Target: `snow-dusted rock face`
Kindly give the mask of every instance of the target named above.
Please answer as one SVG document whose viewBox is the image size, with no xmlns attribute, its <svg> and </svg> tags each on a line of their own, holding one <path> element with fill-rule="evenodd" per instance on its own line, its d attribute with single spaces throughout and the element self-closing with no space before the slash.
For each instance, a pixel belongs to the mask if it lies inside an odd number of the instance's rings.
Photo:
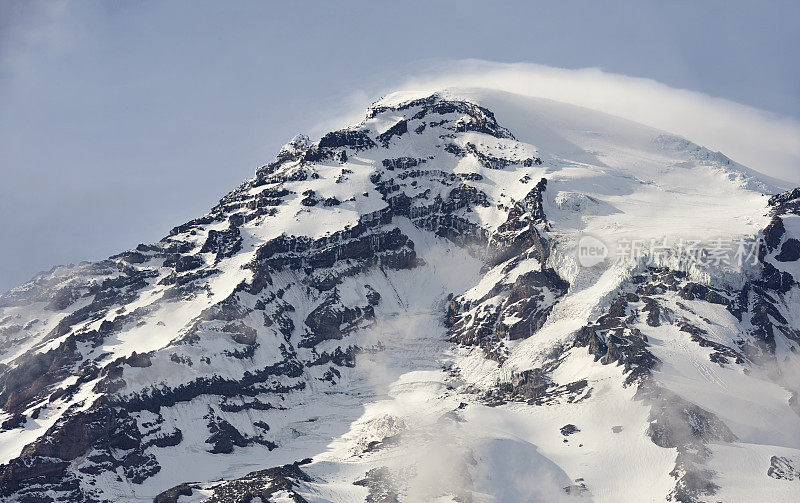
<svg viewBox="0 0 800 503">
<path fill-rule="evenodd" d="M 299 134 L 267 165 L 204 216 L 174 228 L 168 237 L 98 262 L 53 268 L 0 298 L 0 500 L 21 502 L 490 501 L 794 501 L 800 492 L 800 194 L 682 138 L 578 107 L 483 90 L 448 90 L 432 96 L 395 93 L 372 106 L 361 124 L 312 140 Z M 603 252 L 589 266 L 580 255 Z"/>
</svg>

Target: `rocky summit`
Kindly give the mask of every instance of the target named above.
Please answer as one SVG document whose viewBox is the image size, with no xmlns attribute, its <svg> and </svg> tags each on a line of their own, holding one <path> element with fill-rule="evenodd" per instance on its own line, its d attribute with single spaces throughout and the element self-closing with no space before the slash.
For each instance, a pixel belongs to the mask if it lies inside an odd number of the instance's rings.
<svg viewBox="0 0 800 503">
<path fill-rule="evenodd" d="M 797 501 L 800 485 L 800 191 L 682 138 L 588 109 L 484 89 L 449 89 L 434 93 L 395 93 L 370 106 L 363 122 L 313 140 L 300 134 L 207 214 L 176 227 L 158 243 L 140 245 L 102 261 L 55 268 L 0 296 L 0 500 L 11 502 L 206 502 L 587 501 L 610 502 Z"/>
</svg>

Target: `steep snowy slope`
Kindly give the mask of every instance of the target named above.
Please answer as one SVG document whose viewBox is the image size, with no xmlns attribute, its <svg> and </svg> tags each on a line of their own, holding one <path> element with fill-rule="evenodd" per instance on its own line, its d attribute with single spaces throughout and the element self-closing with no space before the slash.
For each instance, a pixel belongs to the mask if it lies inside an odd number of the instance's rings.
<svg viewBox="0 0 800 503">
<path fill-rule="evenodd" d="M 371 106 L 364 122 L 313 141 L 301 135 L 205 216 L 179 226 L 159 243 L 143 245 L 100 262 L 54 268 L 0 297 L 0 495 L 7 501 L 477 501 L 794 501 L 800 493 L 800 286 L 800 193 L 681 138 L 591 110 L 487 90 L 460 89 L 428 94 L 396 93 Z"/>
</svg>

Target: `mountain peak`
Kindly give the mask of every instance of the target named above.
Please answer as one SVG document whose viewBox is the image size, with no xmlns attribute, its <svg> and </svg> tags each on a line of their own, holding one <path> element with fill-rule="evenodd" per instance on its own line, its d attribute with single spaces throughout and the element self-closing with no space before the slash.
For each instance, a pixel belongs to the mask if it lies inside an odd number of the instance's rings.
<svg viewBox="0 0 800 503">
<path fill-rule="evenodd" d="M 493 91 L 449 89 L 438 93 L 394 93 L 370 106 L 363 122 L 310 139 L 299 134 L 207 214 L 175 227 L 167 237 L 97 262 L 57 268 L 0 297 L 0 494 L 11 501 L 235 501 L 277 498 L 374 501 L 495 498 L 506 501 L 572 498 L 699 501 L 789 497 L 800 459 L 796 374 L 798 367 L 798 218 L 793 192 L 767 197 L 777 188 L 732 160 L 667 133 L 587 109 Z M 733 466 L 725 460 L 734 449 L 753 462 Z"/>
</svg>

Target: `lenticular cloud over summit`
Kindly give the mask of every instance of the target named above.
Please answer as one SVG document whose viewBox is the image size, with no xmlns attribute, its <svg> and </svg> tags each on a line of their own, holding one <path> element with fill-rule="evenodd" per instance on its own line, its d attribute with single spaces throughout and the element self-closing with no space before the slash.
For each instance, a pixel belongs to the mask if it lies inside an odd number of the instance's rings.
<svg viewBox="0 0 800 503">
<path fill-rule="evenodd" d="M 142 244 L 99 261 L 55 268 L 0 296 L 0 497 L 10 502 L 466 502 L 795 501 L 800 483 L 800 282 L 800 190 L 744 164 L 759 138 L 775 166 L 792 158 L 791 125 L 724 101 L 704 104 L 698 95 L 593 70 L 573 71 L 467 62 L 473 67 L 447 79 L 418 79 L 373 103 L 345 126 L 324 131 L 316 140 L 299 134 L 203 215 L 177 225 L 159 242 Z M 735 140 L 741 152 L 730 158 L 714 142 Z"/>
<path fill-rule="evenodd" d="M 402 89 L 430 92 L 449 87 L 493 89 L 528 96 L 545 98 L 589 108 L 621 117 L 688 138 L 705 147 L 722 152 L 734 159 L 766 175 L 784 180 L 794 185 L 800 184 L 800 123 L 793 119 L 694 91 L 673 88 L 653 80 L 610 73 L 597 68 L 565 69 L 527 63 L 500 63 L 478 60 L 461 60 L 427 63 L 426 68 L 386 92 Z"/>
</svg>

